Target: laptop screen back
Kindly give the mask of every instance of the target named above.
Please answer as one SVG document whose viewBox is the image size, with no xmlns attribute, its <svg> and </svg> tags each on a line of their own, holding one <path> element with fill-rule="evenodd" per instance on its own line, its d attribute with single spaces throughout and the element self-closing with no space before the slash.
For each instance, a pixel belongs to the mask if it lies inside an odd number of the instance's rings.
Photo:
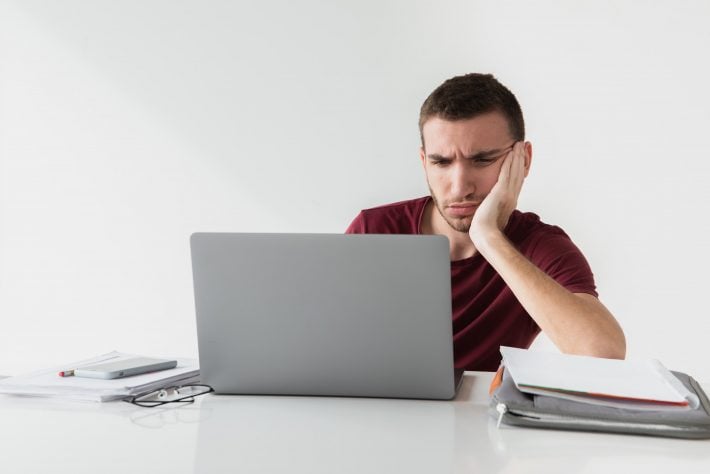
<svg viewBox="0 0 710 474">
<path fill-rule="evenodd" d="M 383 235 L 195 233 L 191 241 L 201 379 L 218 393 L 351 396 L 448 399 L 454 397 L 449 241 L 441 236 Z"/>
</svg>

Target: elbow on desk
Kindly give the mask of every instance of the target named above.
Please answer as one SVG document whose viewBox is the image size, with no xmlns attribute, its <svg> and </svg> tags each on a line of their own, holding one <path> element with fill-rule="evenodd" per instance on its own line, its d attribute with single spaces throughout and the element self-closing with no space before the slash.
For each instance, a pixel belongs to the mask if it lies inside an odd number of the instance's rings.
<svg viewBox="0 0 710 474">
<path fill-rule="evenodd" d="M 617 359 L 624 360 L 626 355 L 626 340 L 623 332 L 621 331 L 613 337 L 598 338 L 597 340 L 589 340 L 582 344 L 578 345 L 570 350 L 564 350 L 561 352 L 569 354 L 611 359 Z"/>
</svg>

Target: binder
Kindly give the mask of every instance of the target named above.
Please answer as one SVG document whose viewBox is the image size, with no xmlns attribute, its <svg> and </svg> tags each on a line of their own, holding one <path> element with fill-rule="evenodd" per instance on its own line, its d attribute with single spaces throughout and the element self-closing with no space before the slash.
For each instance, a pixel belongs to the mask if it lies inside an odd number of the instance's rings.
<svg viewBox="0 0 710 474">
<path fill-rule="evenodd" d="M 656 410 L 610 407 L 570 400 L 546 395 L 522 393 L 517 387 L 509 371 L 503 370 L 501 383 L 492 393 L 489 412 L 498 422 L 498 427 L 502 424 L 515 426 L 567 430 L 632 434 L 691 439 L 710 439 L 710 401 L 700 385 L 690 375 L 680 372 L 672 371 L 673 375 L 692 393 L 698 397 L 699 403 L 696 408 L 684 410 Z"/>
</svg>

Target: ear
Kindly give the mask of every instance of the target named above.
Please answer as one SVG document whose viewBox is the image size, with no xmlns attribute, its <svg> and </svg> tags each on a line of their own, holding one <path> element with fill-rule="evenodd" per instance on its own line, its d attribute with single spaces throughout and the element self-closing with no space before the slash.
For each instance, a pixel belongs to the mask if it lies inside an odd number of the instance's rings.
<svg viewBox="0 0 710 474">
<path fill-rule="evenodd" d="M 532 159 L 532 146 L 530 142 L 525 142 L 524 146 L 525 152 L 525 172 L 524 176 L 527 177 L 529 173 L 530 168 Z"/>
<path fill-rule="evenodd" d="M 420 146 L 419 153 L 421 162 L 424 169 L 426 170 L 426 154 L 423 146 Z"/>
</svg>

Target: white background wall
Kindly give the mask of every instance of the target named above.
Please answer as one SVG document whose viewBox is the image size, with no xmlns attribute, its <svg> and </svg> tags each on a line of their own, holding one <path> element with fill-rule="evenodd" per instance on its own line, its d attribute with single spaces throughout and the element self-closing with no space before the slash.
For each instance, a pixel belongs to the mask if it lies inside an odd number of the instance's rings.
<svg viewBox="0 0 710 474">
<path fill-rule="evenodd" d="M 535 158 L 519 207 L 537 212 L 545 221 L 562 226 L 585 252 L 595 272 L 601 297 L 626 329 L 630 357 L 654 357 L 710 381 L 707 298 L 710 251 L 706 213 L 708 199 L 710 104 L 708 60 L 710 3 L 703 1 L 335 1 L 0 1 L 0 374 L 10 374 L 116 350 L 166 356 L 197 356 L 188 236 L 195 231 L 342 232 L 360 209 L 427 193 L 418 158 L 417 114 L 424 97 L 445 78 L 469 71 L 492 72 L 517 94 L 525 113 Z"/>
</svg>

